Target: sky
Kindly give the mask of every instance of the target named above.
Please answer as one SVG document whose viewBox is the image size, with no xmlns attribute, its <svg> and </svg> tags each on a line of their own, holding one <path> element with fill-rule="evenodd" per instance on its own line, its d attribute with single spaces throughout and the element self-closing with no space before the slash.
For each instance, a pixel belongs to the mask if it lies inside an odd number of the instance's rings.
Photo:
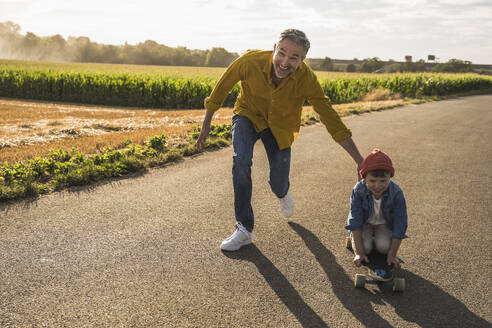
<svg viewBox="0 0 492 328">
<path fill-rule="evenodd" d="M 303 30 L 312 43 L 307 58 L 360 59 L 377 57 L 383 60 L 403 61 L 408 54 L 415 61 L 433 55 L 442 63 L 453 58 L 470 61 L 476 64 L 492 64 L 492 0 L 322 0 L 152 0 L 0 0 L 0 22 L 11 21 L 21 26 L 21 33 L 31 32 L 39 36 L 48 36 L 59 34 L 66 38 L 70 36 L 85 36 L 98 43 L 120 45 L 125 43 L 134 44 L 150 40 L 172 47 L 184 46 L 190 49 L 210 49 L 214 47 L 223 47 L 228 51 L 240 54 L 249 49 L 272 49 L 283 29 L 292 28 Z"/>
</svg>

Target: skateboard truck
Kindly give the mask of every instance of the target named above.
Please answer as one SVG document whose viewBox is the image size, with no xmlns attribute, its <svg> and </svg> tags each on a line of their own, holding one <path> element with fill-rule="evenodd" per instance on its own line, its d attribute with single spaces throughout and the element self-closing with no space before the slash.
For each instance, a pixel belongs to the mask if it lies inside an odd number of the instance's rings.
<svg viewBox="0 0 492 328">
<path fill-rule="evenodd" d="M 366 275 L 362 274 L 356 274 L 355 277 L 354 283 L 356 288 L 364 288 L 366 283 L 367 284 L 381 285 L 388 286 L 392 286 L 394 292 L 403 292 L 405 289 L 405 279 L 403 278 L 394 278 L 391 280 L 386 281 L 382 280 L 372 279 L 366 279 Z"/>
</svg>

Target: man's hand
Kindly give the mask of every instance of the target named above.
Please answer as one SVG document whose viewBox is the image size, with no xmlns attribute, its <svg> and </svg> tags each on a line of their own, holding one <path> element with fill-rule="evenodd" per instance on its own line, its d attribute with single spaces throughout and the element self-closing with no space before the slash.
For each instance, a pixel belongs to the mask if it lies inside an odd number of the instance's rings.
<svg viewBox="0 0 492 328">
<path fill-rule="evenodd" d="M 361 167 L 362 162 L 359 163 L 357 163 L 357 174 L 358 180 L 359 182 L 362 178 L 361 173 L 360 175 Z"/>
<path fill-rule="evenodd" d="M 363 261 L 367 263 L 369 263 L 368 257 L 366 255 L 362 255 L 356 254 L 353 261 L 356 267 L 360 267 L 362 264 L 361 262 Z"/>
<path fill-rule="evenodd" d="M 208 136 L 210 132 L 210 125 L 206 126 L 202 126 L 202 130 L 201 128 L 200 134 L 196 142 L 196 148 L 199 150 L 203 149 L 205 146 L 205 141 Z"/>
<path fill-rule="evenodd" d="M 205 141 L 208 136 L 210 132 L 211 123 L 214 112 L 207 111 L 203 122 L 199 137 L 198 138 L 196 142 L 196 147 L 199 151 L 205 147 Z"/>
</svg>

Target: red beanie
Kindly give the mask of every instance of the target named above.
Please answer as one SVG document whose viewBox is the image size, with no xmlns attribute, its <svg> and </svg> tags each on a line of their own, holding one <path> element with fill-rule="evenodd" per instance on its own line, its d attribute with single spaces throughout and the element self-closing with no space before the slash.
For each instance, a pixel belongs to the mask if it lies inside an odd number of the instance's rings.
<svg viewBox="0 0 492 328">
<path fill-rule="evenodd" d="M 390 176 L 393 177 L 394 175 L 394 169 L 391 160 L 387 154 L 378 149 L 374 149 L 363 161 L 361 167 L 360 173 L 363 179 L 365 178 L 368 172 L 376 170 L 385 170 L 390 172 Z"/>
</svg>

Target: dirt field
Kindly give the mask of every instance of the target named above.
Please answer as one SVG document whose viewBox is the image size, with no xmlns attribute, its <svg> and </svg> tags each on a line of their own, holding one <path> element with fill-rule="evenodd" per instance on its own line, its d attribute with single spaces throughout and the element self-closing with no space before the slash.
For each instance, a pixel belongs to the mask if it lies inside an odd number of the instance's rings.
<svg viewBox="0 0 492 328">
<path fill-rule="evenodd" d="M 74 147 L 83 153 L 94 153 L 105 147 L 117 148 L 129 138 L 133 143 L 141 144 L 154 135 L 165 134 L 170 138 L 170 145 L 180 142 L 189 135 L 193 125 L 201 125 L 205 110 L 160 110 L 140 108 L 119 108 L 73 104 L 16 100 L 0 98 L 0 163 L 9 162 L 16 162 L 38 156 L 43 156 L 53 149 L 63 148 L 68 149 Z M 408 100 L 386 100 L 368 99 L 370 101 L 333 106 L 343 116 L 349 114 L 397 106 L 408 103 Z M 221 108 L 214 116 L 213 124 L 231 123 L 232 108 Z M 304 112 L 312 111 L 312 107 L 305 107 Z"/>
<path fill-rule="evenodd" d="M 165 134 L 169 136 L 172 142 L 177 139 L 185 138 L 190 132 L 193 125 L 199 125 L 203 119 L 204 110 L 182 110 L 170 111 L 130 108 L 115 108 L 96 106 L 0 99 L 0 163 L 20 161 L 30 157 L 43 156 L 51 149 L 76 147 L 83 153 L 93 153 L 105 147 L 112 147 L 117 148 L 123 142 L 128 139 L 137 144 L 142 143 L 154 135 Z M 214 117 L 214 124 L 230 122 L 232 115 L 232 109 L 222 108 Z"/>
</svg>

